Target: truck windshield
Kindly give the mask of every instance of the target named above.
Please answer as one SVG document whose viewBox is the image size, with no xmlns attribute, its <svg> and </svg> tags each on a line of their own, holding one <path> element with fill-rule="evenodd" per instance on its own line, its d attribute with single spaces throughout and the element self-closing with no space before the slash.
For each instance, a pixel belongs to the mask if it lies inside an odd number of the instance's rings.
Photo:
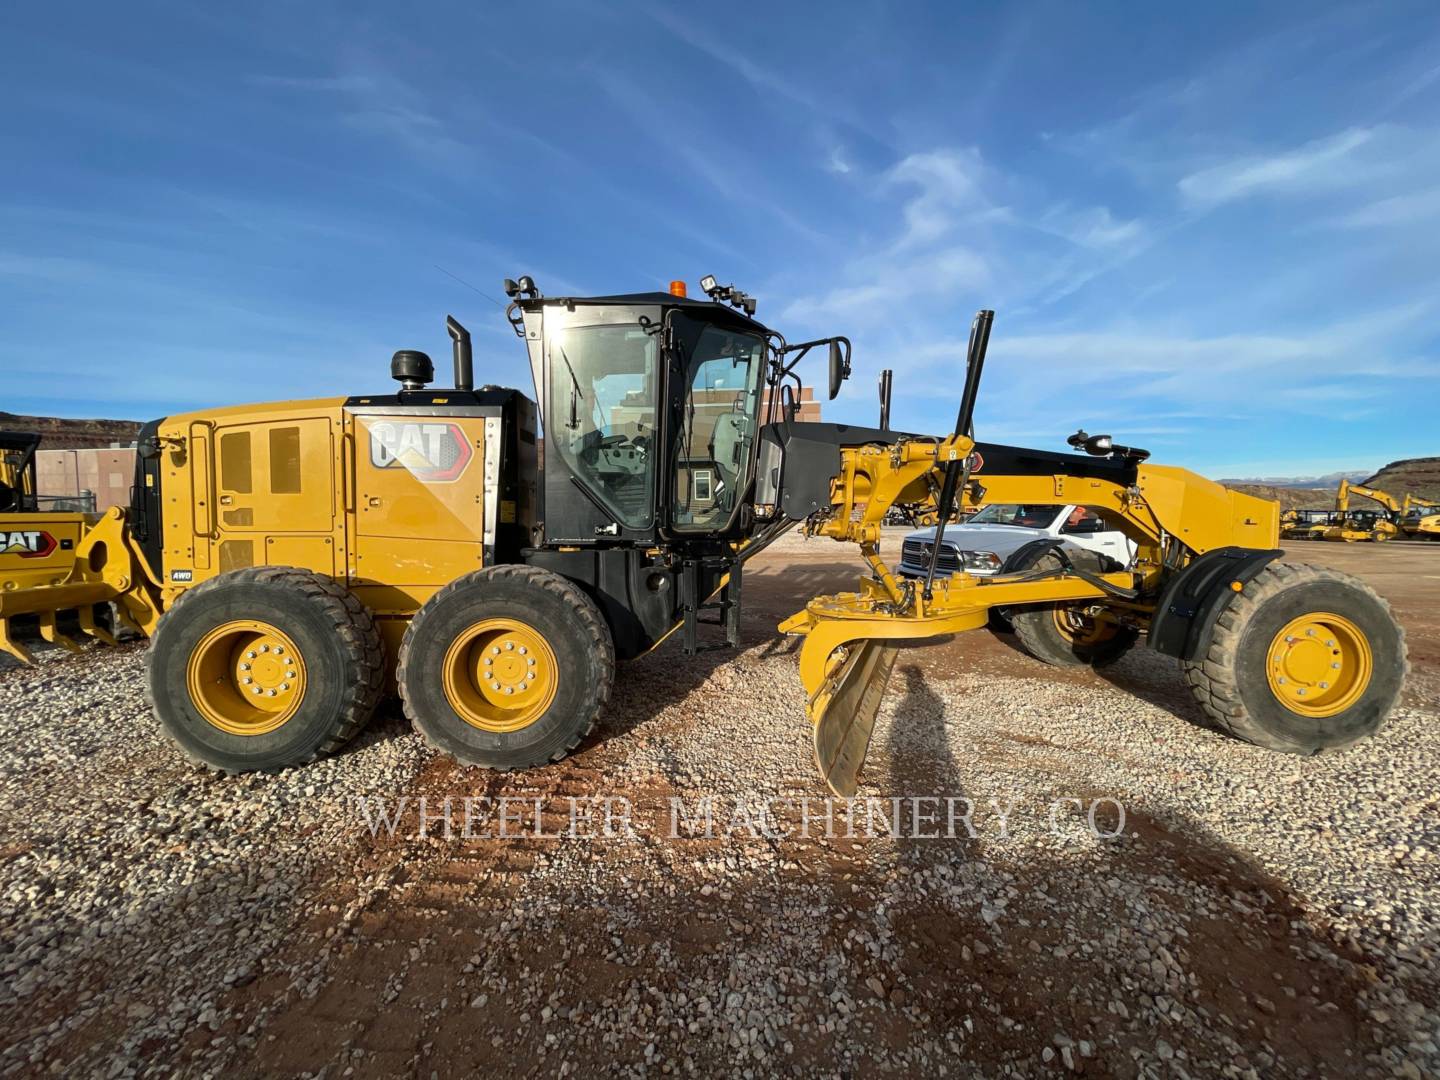
<svg viewBox="0 0 1440 1080">
<path fill-rule="evenodd" d="M 981 509 L 967 520 L 964 524 L 990 524 L 1042 529 L 1047 529 L 1052 525 L 1061 509 L 1051 505 L 993 504 Z"/>
<path fill-rule="evenodd" d="M 750 482 L 756 436 L 761 380 L 765 364 L 764 341 L 757 335 L 698 322 L 678 312 L 674 323 L 678 339 L 687 356 L 683 386 L 687 387 L 679 418 L 674 449 L 672 524 L 679 531 L 703 531 L 726 526 Z"/>
</svg>

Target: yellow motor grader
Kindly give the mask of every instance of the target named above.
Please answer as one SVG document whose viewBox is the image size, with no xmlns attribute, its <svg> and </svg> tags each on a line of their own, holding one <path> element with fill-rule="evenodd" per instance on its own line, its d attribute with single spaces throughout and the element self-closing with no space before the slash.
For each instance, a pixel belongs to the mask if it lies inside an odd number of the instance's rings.
<svg viewBox="0 0 1440 1080">
<path fill-rule="evenodd" d="M 467 764 L 498 768 L 535 766 L 566 755 L 591 731 L 609 695 L 616 666 L 676 634 L 685 653 L 737 644 L 745 565 L 791 527 L 857 545 L 869 571 L 854 592 L 816 598 L 780 628 L 804 638 L 798 661 L 821 774 L 838 794 L 852 794 L 897 648 L 905 642 L 982 627 L 991 607 L 1003 607 L 1025 645 L 1049 664 L 1106 664 L 1140 641 L 1180 660 L 1201 707 L 1234 735 L 1276 749 L 1309 754 L 1376 731 L 1398 697 L 1406 666 L 1403 635 L 1384 602 L 1361 583 L 1333 571 L 1277 563 L 1278 509 L 1099 436 L 1073 435 L 1069 454 L 975 442 L 970 426 L 993 313 L 977 316 L 955 431 L 934 436 L 796 419 L 801 360 L 827 352 L 831 398 L 850 371 L 850 342 L 841 336 L 793 343 L 755 319 L 755 298 L 705 277 L 702 300 L 675 281 L 669 291 L 597 297 L 547 297 L 525 276 L 506 283 L 508 320 L 527 351 L 537 396 L 474 382 L 469 332 L 449 318 L 454 386 L 436 388 L 432 360 L 419 350 L 397 351 L 390 366 L 398 391 L 217 409 L 162 418 L 142 428 L 131 508 L 109 511 L 73 543 L 64 572 L 17 578 L 18 558 L 0 554 L 0 647 L 24 655 L 7 630 L 11 616 L 37 613 L 54 631 L 54 613 L 84 608 L 102 602 L 148 638 L 148 692 L 161 726 L 194 761 L 225 772 L 284 769 L 338 748 L 361 729 L 389 685 L 429 743 Z M 1087 505 L 1135 541 L 1136 555 L 1123 565 L 1046 540 L 1016 551 L 999 574 L 899 580 L 881 555 L 881 522 L 896 505 L 928 509 L 943 529 L 956 507 L 992 501 Z"/>
</svg>

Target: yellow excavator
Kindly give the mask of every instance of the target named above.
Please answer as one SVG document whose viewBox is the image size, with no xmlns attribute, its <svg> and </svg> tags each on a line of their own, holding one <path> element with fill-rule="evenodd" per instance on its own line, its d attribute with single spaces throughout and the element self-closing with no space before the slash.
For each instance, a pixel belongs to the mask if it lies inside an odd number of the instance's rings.
<svg viewBox="0 0 1440 1080">
<path fill-rule="evenodd" d="M 756 299 L 709 276 L 696 299 L 677 281 L 667 292 L 546 298 L 528 276 L 506 282 L 508 320 L 531 361 L 536 395 L 474 382 L 469 332 L 449 318 L 454 385 L 437 388 L 432 360 L 420 350 L 397 351 L 390 364 L 398 391 L 214 409 L 161 418 L 142 428 L 132 506 L 108 511 L 44 574 L 17 577 L 33 552 L 0 553 L 0 648 L 25 658 L 7 623 L 16 614 L 39 614 L 56 641 L 55 612 L 77 607 L 85 632 L 104 638 L 83 608 L 109 601 L 122 621 L 149 637 L 145 676 L 159 725 L 192 761 L 226 773 L 282 770 L 338 749 L 363 727 L 389 687 L 428 742 L 465 764 L 504 769 L 547 764 L 578 746 L 601 716 L 620 662 L 676 636 L 683 653 L 735 646 L 747 563 L 792 527 L 857 546 L 866 570 L 855 590 L 815 598 L 779 628 L 802 639 L 798 662 L 819 770 L 833 792 L 852 796 L 898 648 L 908 642 L 985 627 L 991 607 L 1004 608 L 1023 646 L 1049 665 L 1109 664 L 1138 643 L 1177 659 L 1202 709 L 1232 735 L 1275 750 L 1312 754 L 1374 733 L 1397 701 L 1406 668 L 1403 634 L 1383 600 L 1361 582 L 1333 570 L 1278 562 L 1278 508 L 1099 436 L 1077 431 L 1066 454 L 975 441 L 971 425 L 993 312 L 975 317 L 955 430 L 938 436 L 796 419 L 798 364 L 813 351 L 828 353 L 830 398 L 850 372 L 850 341 L 841 336 L 794 343 L 755 318 Z M 1021 547 L 994 576 L 937 575 L 943 532 L 956 508 L 992 502 L 1087 506 L 1136 544 L 1123 564 L 1049 539 Z M 881 524 L 896 506 L 922 507 L 940 524 L 926 577 L 902 581 L 881 554 Z"/>
<path fill-rule="evenodd" d="M 1400 520 L 1400 527 L 1408 538 L 1415 539 L 1440 540 L 1440 502 L 1429 500 L 1407 493 L 1402 505 Z"/>
<path fill-rule="evenodd" d="M 1384 491 L 1352 483 L 1342 477 L 1337 492 L 1335 510 L 1336 522 L 1323 531 L 1322 539 L 1329 541 L 1355 542 L 1360 541 L 1383 542 L 1399 535 L 1398 521 L 1402 507 L 1400 502 Z M 1357 495 L 1371 500 L 1383 507 L 1383 512 L 1358 512 L 1350 510 L 1350 495 Z"/>
</svg>

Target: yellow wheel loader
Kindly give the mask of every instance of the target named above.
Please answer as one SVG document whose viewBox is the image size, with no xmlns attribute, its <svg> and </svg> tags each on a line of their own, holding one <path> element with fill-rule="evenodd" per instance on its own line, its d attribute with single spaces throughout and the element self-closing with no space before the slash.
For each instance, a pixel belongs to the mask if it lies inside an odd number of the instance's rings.
<svg viewBox="0 0 1440 1080">
<path fill-rule="evenodd" d="M 529 357 L 537 396 L 474 382 L 469 334 L 450 318 L 455 385 L 438 389 L 426 354 L 404 349 L 390 363 L 398 391 L 217 409 L 163 418 L 143 427 L 131 509 L 110 511 L 75 542 L 67 572 L 0 592 L 0 619 L 111 600 L 121 619 L 151 637 L 146 659 L 150 696 L 161 725 L 191 759 L 224 772 L 284 769 L 340 747 L 360 729 L 391 682 L 415 726 L 432 744 L 464 763 L 501 769 L 538 765 L 565 755 L 589 733 L 609 696 L 617 665 L 676 634 L 685 653 L 736 644 L 745 564 L 791 527 L 858 545 L 869 572 L 854 592 L 814 599 L 781 630 L 805 636 L 798 663 L 821 772 L 834 791 L 852 794 L 898 645 L 985 625 L 991 606 L 1005 607 L 1029 647 L 1051 664 L 1101 663 L 1139 641 L 1180 659 L 1203 707 L 1237 736 L 1277 749 L 1311 753 L 1374 732 L 1397 699 L 1405 667 L 1404 639 L 1383 601 L 1358 582 L 1330 571 L 1276 564 L 1277 505 L 1232 492 L 1181 469 L 1147 464 L 1145 452 L 1077 433 L 1073 455 L 977 443 L 969 433 L 991 314 L 977 320 L 957 429 L 941 437 L 798 420 L 781 406 L 807 354 L 828 352 L 831 398 L 850 371 L 850 342 L 841 336 L 793 343 L 755 319 L 755 299 L 706 277 L 701 300 L 675 281 L 669 291 L 600 297 L 544 297 L 529 277 L 507 282 L 508 319 Z M 1087 505 L 1135 539 L 1138 554 L 1123 566 L 1044 542 L 1015 552 L 999 576 L 901 582 L 881 558 L 880 525 L 897 504 L 925 508 L 940 521 L 986 500 Z"/>
<path fill-rule="evenodd" d="M 1387 493 L 1377 489 L 1351 483 L 1343 477 L 1338 487 L 1335 508 L 1336 522 L 1323 532 L 1322 539 L 1329 541 L 1355 542 L 1360 541 L 1383 542 L 1401 534 L 1397 524 L 1401 513 L 1401 503 Z M 1350 509 L 1351 494 L 1370 499 L 1383 507 L 1383 512 L 1355 512 Z"/>
<path fill-rule="evenodd" d="M 1403 502 L 1400 521 L 1400 527 L 1407 538 L 1433 540 L 1440 541 L 1440 502 L 1425 499 L 1408 493 Z"/>
<path fill-rule="evenodd" d="M 87 602 L 87 589 L 56 589 L 78 572 L 77 557 L 85 538 L 99 520 L 97 515 L 74 511 L 41 510 L 37 489 L 35 453 L 42 439 L 36 433 L 0 431 L 0 649 L 28 661 L 29 651 L 12 637 L 8 614 L 34 615 L 44 640 L 74 649 L 74 642 L 62 632 L 57 616 L 60 608 L 74 609 L 81 630 L 113 645 L 106 603 L 116 590 L 106 585 L 93 590 L 93 601 Z"/>
</svg>

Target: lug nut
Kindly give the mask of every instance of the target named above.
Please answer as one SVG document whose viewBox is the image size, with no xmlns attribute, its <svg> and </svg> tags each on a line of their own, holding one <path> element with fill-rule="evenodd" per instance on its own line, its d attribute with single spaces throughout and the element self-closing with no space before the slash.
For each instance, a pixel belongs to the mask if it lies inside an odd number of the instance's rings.
<svg viewBox="0 0 1440 1080">
<path fill-rule="evenodd" d="M 1329 688 L 1328 682 L 1322 682 L 1318 684 L 1320 689 L 1325 690 Z"/>
<path fill-rule="evenodd" d="M 1335 648 L 1336 643 L 1333 639 L 1326 641 L 1327 647 Z"/>
<path fill-rule="evenodd" d="M 248 676 L 242 678 L 242 683 L 248 685 L 252 683 L 253 679 Z"/>
<path fill-rule="evenodd" d="M 530 657 L 527 662 L 532 668 L 536 663 L 536 658 Z"/>
<path fill-rule="evenodd" d="M 1306 630 L 1306 635 L 1312 637 L 1316 636 L 1316 631 L 1312 628 Z"/>
<path fill-rule="evenodd" d="M 239 665 L 239 670 L 246 671 L 250 670 L 251 666 L 248 662 L 241 662 Z"/>
<path fill-rule="evenodd" d="M 282 691 L 287 691 L 291 688 L 288 683 L 282 683 L 279 688 Z"/>
<path fill-rule="evenodd" d="M 1331 668 L 1334 670 L 1340 670 L 1341 665 L 1337 662 L 1331 664 Z"/>
<path fill-rule="evenodd" d="M 263 693 L 260 687 L 257 686 L 252 688 L 252 692 L 257 695 Z"/>
<path fill-rule="evenodd" d="M 270 646 L 267 644 L 263 644 L 260 649 L 260 652 L 265 653 L 270 651 Z"/>
<path fill-rule="evenodd" d="M 497 682 L 492 682 L 491 685 L 492 690 L 500 691 L 500 684 Z"/>
<path fill-rule="evenodd" d="M 515 692 L 512 687 L 506 687 L 503 692 L 507 695 L 511 695 Z"/>
<path fill-rule="evenodd" d="M 1286 679 L 1282 676 L 1277 679 L 1277 682 L 1282 685 L 1286 683 Z"/>
<path fill-rule="evenodd" d="M 525 655 L 528 651 L 526 646 L 521 646 L 518 651 L 521 655 Z"/>
<path fill-rule="evenodd" d="M 283 646 L 279 646 L 277 645 L 274 650 L 274 652 L 277 656 L 283 654 L 284 650 Z"/>
<path fill-rule="evenodd" d="M 246 653 L 246 657 L 249 659 L 253 659 L 257 657 L 257 651 L 251 650 Z"/>
<path fill-rule="evenodd" d="M 489 652 L 493 655 L 499 655 L 500 650 L 497 646 L 492 646 Z"/>
<path fill-rule="evenodd" d="M 514 647 L 515 647 L 513 641 L 506 641 L 504 647 L 506 651 L 513 651 Z"/>
</svg>

